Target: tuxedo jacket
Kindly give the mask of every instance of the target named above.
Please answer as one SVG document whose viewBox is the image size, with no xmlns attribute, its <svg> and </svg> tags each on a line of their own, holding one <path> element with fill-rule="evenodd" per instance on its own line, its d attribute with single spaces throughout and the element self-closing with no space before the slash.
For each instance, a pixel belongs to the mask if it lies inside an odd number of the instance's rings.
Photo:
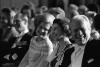
<svg viewBox="0 0 100 67">
<path fill-rule="evenodd" d="M 81 67 L 100 67 L 100 40 L 93 40 L 89 42 L 88 42 L 85 47 L 84 54 L 83 53 L 82 63 Z M 69 67 L 69 66 L 71 62 L 70 57 L 71 59 L 71 54 L 73 53 L 74 49 L 75 48 L 72 48 L 68 50 L 64 53 L 64 56 L 61 66 L 58 67 Z"/>
<path fill-rule="evenodd" d="M 88 42 L 85 48 L 85 49 L 82 62 L 82 67 L 100 67 L 100 40 L 93 40 L 89 42 Z"/>
</svg>

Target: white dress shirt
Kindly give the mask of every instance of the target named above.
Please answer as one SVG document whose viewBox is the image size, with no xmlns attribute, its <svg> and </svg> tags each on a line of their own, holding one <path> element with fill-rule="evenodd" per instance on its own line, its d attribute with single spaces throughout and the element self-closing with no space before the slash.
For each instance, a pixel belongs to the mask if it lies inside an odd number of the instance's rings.
<svg viewBox="0 0 100 67">
<path fill-rule="evenodd" d="M 75 45 L 75 49 L 71 56 L 71 65 L 70 63 L 69 67 L 81 67 L 82 63 L 83 56 L 84 52 L 85 46 L 81 46 Z"/>
</svg>

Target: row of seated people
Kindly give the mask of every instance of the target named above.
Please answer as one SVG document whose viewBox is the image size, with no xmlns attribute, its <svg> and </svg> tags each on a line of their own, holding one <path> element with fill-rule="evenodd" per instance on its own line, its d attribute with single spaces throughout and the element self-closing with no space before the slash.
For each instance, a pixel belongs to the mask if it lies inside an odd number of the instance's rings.
<svg viewBox="0 0 100 67">
<path fill-rule="evenodd" d="M 86 44 L 89 40 L 95 40 L 99 39 L 100 36 L 98 31 L 95 29 L 94 22 L 94 18 L 98 14 L 92 11 L 89 11 L 86 7 L 82 5 L 82 7 L 78 8 L 78 7 L 72 4 L 69 7 L 69 11 L 68 9 L 69 14 L 68 17 L 65 17 L 65 11 L 58 7 L 51 8 L 49 9 L 43 8 L 44 6 L 41 8 L 39 13 L 33 10 L 33 8 L 28 4 L 29 5 L 24 5 L 21 10 L 17 10 L 5 8 L 1 10 L 0 27 L 0 63 L 1 67 L 60 67 L 81 67 L 83 57 Z M 69 48 L 73 48 L 75 49 L 73 53 L 72 54 L 71 52 L 72 56 L 70 56 L 71 62 L 70 64 L 66 64 L 70 61 L 67 62 L 66 59 L 70 53 L 67 54 L 65 53 L 69 51 L 66 49 L 71 49 Z M 94 62 L 98 65 L 99 59 L 96 60 L 98 61 Z M 98 58 L 99 55 L 95 56 Z M 82 67 L 86 67 L 88 66 L 84 66 Z M 91 50 L 93 48 L 92 46 Z M 98 49 L 96 50 L 100 51 Z M 77 54 L 77 55 L 74 54 L 78 53 Z M 78 56 L 78 57 L 75 56 L 79 55 Z M 92 59 L 93 61 L 95 60 L 93 59 Z M 88 50 L 87 47 L 86 49 Z M 96 47 L 98 48 L 100 47 Z M 88 67 L 90 67 L 89 65 Z M 80 60 L 77 60 L 78 59 Z M 91 63 L 91 60 L 90 61 Z"/>
</svg>

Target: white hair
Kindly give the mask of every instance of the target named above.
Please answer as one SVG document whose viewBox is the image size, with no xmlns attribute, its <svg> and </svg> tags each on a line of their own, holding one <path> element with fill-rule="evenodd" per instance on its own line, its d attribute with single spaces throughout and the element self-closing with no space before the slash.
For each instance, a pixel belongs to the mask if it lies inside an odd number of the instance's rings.
<svg viewBox="0 0 100 67">
<path fill-rule="evenodd" d="M 87 16 L 83 15 L 77 15 L 73 17 L 71 23 L 76 23 L 74 22 L 79 23 L 77 22 L 82 23 L 83 23 L 85 27 L 86 26 L 90 31 L 91 29 L 91 24 Z"/>
</svg>

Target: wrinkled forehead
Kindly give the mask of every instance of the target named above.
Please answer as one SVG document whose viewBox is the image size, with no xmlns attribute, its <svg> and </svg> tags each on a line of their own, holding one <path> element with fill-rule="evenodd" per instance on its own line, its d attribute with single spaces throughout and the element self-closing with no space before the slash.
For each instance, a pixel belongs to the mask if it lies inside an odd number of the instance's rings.
<svg viewBox="0 0 100 67">
<path fill-rule="evenodd" d="M 70 26 L 71 29 L 79 28 L 83 28 L 89 30 L 91 30 L 91 25 L 88 18 L 86 16 L 82 15 L 76 15 L 78 16 L 74 16 L 71 21 Z"/>
</svg>

